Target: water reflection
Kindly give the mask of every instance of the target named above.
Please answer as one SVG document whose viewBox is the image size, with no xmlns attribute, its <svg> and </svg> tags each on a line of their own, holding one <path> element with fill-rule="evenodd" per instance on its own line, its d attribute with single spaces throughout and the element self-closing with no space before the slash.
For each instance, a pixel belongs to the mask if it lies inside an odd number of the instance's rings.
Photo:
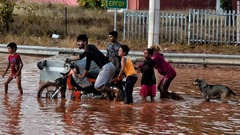
<svg viewBox="0 0 240 135">
<path fill-rule="evenodd" d="M 21 112 L 20 114 L 22 100 L 22 96 L 20 95 L 16 97 L 12 97 L 15 99 L 10 99 L 8 95 L 6 94 L 5 94 L 2 101 L 4 106 L 3 111 L 4 112 L 0 114 L 2 114 L 4 118 L 1 121 L 4 126 L 4 128 L 5 130 L 0 131 L 4 134 L 22 134 L 20 125 L 21 119 Z"/>
<path fill-rule="evenodd" d="M 222 104 L 218 101 L 208 102 L 204 102 L 198 87 L 191 85 L 196 78 L 204 78 L 208 83 L 215 84 L 223 84 L 229 86 L 238 95 L 240 95 L 239 76 L 240 67 L 220 67 L 208 66 L 207 68 L 197 65 L 174 65 L 178 74 L 169 89 L 180 94 L 186 99 L 182 101 L 164 100 L 159 100 L 159 93 L 157 93 L 156 102 L 141 102 L 141 98 L 138 93 L 139 91 L 140 82 L 137 83 L 134 93 L 134 105 L 127 105 L 116 102 L 112 102 L 107 100 L 91 99 L 71 100 L 69 96 L 65 99 L 48 100 L 46 99 L 37 99 L 36 96 L 39 85 L 39 71 L 35 64 L 42 58 L 22 55 L 24 64 L 22 81 L 24 93 L 22 97 L 19 95 L 14 82 L 11 82 L 8 95 L 4 95 L 3 84 L 5 78 L 0 78 L 0 111 L 1 129 L 0 134 L 195 134 L 240 134 L 240 108 L 239 96 L 233 96 L 227 104 Z M 6 61 L 7 55 L 1 54 L 0 64 L 0 73 L 2 74 Z"/>
</svg>

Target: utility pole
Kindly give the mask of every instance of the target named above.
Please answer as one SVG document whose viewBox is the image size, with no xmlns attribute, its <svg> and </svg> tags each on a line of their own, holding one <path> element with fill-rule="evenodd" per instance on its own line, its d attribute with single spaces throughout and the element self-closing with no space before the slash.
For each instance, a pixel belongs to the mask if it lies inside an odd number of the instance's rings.
<svg viewBox="0 0 240 135">
<path fill-rule="evenodd" d="M 159 38 L 160 32 L 160 26 L 159 28 L 160 24 L 160 0 L 150 0 L 149 7 L 149 22 L 148 39 L 148 48 L 152 46 L 152 45 L 159 44 L 160 44 Z"/>
</svg>

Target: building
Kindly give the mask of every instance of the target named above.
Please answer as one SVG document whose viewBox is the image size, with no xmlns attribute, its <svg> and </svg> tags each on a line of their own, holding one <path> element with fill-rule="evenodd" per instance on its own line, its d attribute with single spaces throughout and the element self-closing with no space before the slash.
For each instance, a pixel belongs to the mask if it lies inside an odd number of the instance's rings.
<svg viewBox="0 0 240 135">
<path fill-rule="evenodd" d="M 194 9 L 214 9 L 218 10 L 220 7 L 220 0 L 160 0 L 160 10 L 179 10 Z M 131 10 L 149 10 L 149 1 L 151 0 L 128 0 L 128 9 Z M 237 0 L 232 0 L 232 8 L 233 10 L 237 10 Z"/>
</svg>

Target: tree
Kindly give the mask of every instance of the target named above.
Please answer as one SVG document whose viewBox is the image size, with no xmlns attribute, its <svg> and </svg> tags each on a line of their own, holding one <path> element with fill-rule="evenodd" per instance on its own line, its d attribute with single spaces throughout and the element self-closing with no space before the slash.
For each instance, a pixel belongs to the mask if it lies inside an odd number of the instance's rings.
<svg viewBox="0 0 240 135">
<path fill-rule="evenodd" d="M 232 1 L 230 0 L 220 0 L 220 7 L 224 10 L 231 10 L 232 8 Z"/>
<path fill-rule="evenodd" d="M 13 12 L 15 4 L 13 1 L 9 0 L 0 0 L 1 5 L 0 8 L 0 15 L 1 23 L 3 23 L 3 28 L 8 32 L 10 28 L 10 24 L 13 22 L 14 22 L 13 16 Z"/>
<path fill-rule="evenodd" d="M 89 8 L 104 9 L 106 8 L 106 0 L 78 0 L 79 5 L 82 7 Z"/>
</svg>

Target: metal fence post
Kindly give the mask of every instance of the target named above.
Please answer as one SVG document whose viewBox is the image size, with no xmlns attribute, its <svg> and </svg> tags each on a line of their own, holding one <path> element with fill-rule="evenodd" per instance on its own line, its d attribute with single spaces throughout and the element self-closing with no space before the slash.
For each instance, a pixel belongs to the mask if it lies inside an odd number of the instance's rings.
<svg viewBox="0 0 240 135">
<path fill-rule="evenodd" d="M 191 35 L 191 14 L 192 10 L 190 8 L 188 16 L 188 23 L 189 21 L 188 26 L 188 45 L 190 45 Z"/>
</svg>

